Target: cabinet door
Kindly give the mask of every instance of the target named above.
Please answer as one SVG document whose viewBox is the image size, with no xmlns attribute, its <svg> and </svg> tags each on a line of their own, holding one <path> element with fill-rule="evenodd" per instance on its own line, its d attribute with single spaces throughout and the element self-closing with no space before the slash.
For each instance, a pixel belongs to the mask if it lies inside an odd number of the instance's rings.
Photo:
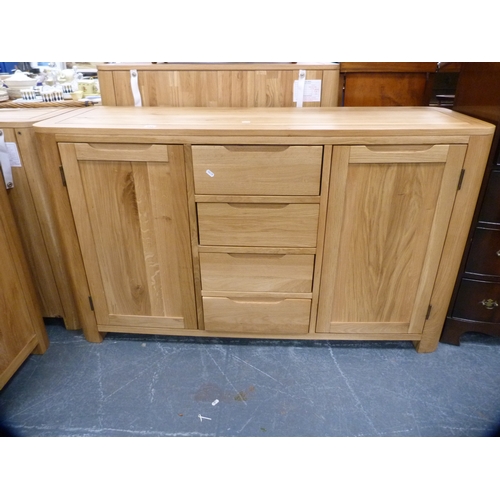
<svg viewBox="0 0 500 500">
<path fill-rule="evenodd" d="M 404 338 L 404 334 L 420 334 L 423 327 L 453 205 L 466 149 L 464 145 L 427 145 L 399 146 L 343 146 L 334 148 L 323 267 L 320 292 L 317 331 L 337 333 L 383 334 L 390 338 Z"/>
<path fill-rule="evenodd" d="M 100 331 L 142 332 L 165 328 L 197 328 L 195 304 L 183 150 L 183 146 L 174 146 L 143 144 L 63 144 L 59 145 L 68 187 L 69 195 L 98 325 Z"/>
<path fill-rule="evenodd" d="M 3 183 L 3 177 L 0 172 L 0 260 L 2 264 L 2 269 L 0 273 L 0 390 L 5 385 L 15 372 L 34 350 L 38 353 L 42 353 L 48 348 L 48 339 L 42 317 L 41 307 L 21 244 L 21 241 Z"/>
</svg>

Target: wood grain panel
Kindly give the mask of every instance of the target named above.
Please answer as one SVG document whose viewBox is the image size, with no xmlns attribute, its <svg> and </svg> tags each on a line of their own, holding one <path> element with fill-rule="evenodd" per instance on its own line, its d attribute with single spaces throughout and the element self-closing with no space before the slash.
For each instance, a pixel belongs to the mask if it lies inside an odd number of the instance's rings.
<svg viewBox="0 0 500 500">
<path fill-rule="evenodd" d="M 148 144 L 121 144 L 99 143 L 93 144 L 84 143 L 80 144 L 75 144 L 75 148 L 78 160 L 101 160 L 124 161 L 159 161 L 168 162 L 168 148 L 166 145 Z"/>
<path fill-rule="evenodd" d="M 196 194 L 244 195 L 318 195 L 320 190 L 321 169 L 323 148 L 319 146 L 292 146 L 288 147 L 274 146 L 248 146 L 244 147 L 204 146 L 192 146 L 195 187 Z"/>
<path fill-rule="evenodd" d="M 205 328 L 210 331 L 253 333 L 263 333 L 268 332 L 294 334 L 306 334 L 308 331 L 311 299 L 268 299 L 264 297 L 256 298 L 240 298 L 234 299 L 222 297 L 203 297 L 205 320 Z"/>
<path fill-rule="evenodd" d="M 15 187 L 7 192 L 21 240 L 24 252 L 34 280 L 36 291 L 39 297 L 43 316 L 50 317 L 63 317 L 63 311 L 54 275 L 48 253 L 33 194 L 29 180 L 30 173 L 34 170 L 39 170 L 39 165 L 33 145 L 28 136 L 19 145 L 17 139 L 24 139 L 24 134 L 29 135 L 28 130 L 23 130 L 17 135 L 14 129 L 3 129 L 5 141 L 16 144 L 21 157 L 22 167 L 11 168 Z"/>
<path fill-rule="evenodd" d="M 346 332 L 347 324 L 352 324 L 349 330 L 369 333 L 370 323 L 379 332 L 385 328 L 387 332 L 400 333 L 405 324 L 409 333 L 421 333 L 452 207 L 465 150 L 464 146 L 451 146 L 446 163 L 392 163 L 390 154 L 387 163 L 349 163 L 349 148 L 335 148 L 333 168 L 338 172 L 337 183 L 332 184 L 331 200 L 325 254 L 326 269 L 321 287 L 327 291 L 320 298 L 318 328 L 324 331 Z"/>
<path fill-rule="evenodd" d="M 403 162 L 408 163 L 417 162 L 421 163 L 426 162 L 445 162 L 449 151 L 449 145 L 415 146 L 410 145 L 405 147 L 383 146 L 352 146 L 350 152 L 350 163 L 392 163 Z"/>
<path fill-rule="evenodd" d="M 340 247 L 339 260 L 343 264 L 339 266 L 335 288 L 339 293 L 333 307 L 332 322 L 409 322 L 416 294 L 420 270 L 423 264 L 441 180 L 443 165 L 427 168 L 414 165 L 397 165 L 389 167 L 370 164 L 351 168 L 347 178 L 346 189 L 347 194 Z"/>
<path fill-rule="evenodd" d="M 228 65 L 206 66 L 202 69 L 194 65 L 184 65 L 184 69 L 156 66 L 156 68 L 136 66 L 129 66 L 138 71 L 138 82 L 143 106 L 194 107 L 296 107 L 293 97 L 293 86 L 302 66 L 282 65 L 244 65 L 237 68 L 230 64 Z M 99 77 L 103 104 L 111 106 L 134 106 L 130 84 L 130 70 L 124 70 L 124 66 L 120 66 L 115 69 L 105 68 L 98 71 L 104 78 Z M 315 69 L 306 67 L 306 80 L 322 80 L 322 93 L 320 102 L 304 102 L 303 107 L 336 106 L 338 89 L 338 66 L 332 66 L 332 69 Z"/>
<path fill-rule="evenodd" d="M 314 261 L 314 255 L 257 254 L 231 253 L 200 253 L 202 285 L 203 291 L 210 291 L 277 292 L 311 292 Z"/>
<path fill-rule="evenodd" d="M 124 324 L 137 325 L 147 317 L 156 318 L 153 326 L 160 326 L 162 316 L 165 327 L 182 326 L 193 328 L 197 325 L 194 298 L 191 255 L 182 146 L 172 146 L 168 148 L 170 162 L 84 161 L 66 162 L 70 168 L 78 168 L 79 174 L 72 172 L 69 176 L 68 186 L 73 195 L 77 196 L 79 176 L 86 204 L 81 209 L 74 206 L 75 218 L 99 323 L 114 324 L 118 327 Z M 142 320 L 127 320 L 132 317 L 142 318 Z M 88 211 L 88 217 L 81 210 Z"/>
<path fill-rule="evenodd" d="M 0 390 L 33 350 L 38 346 L 38 352 L 42 354 L 47 348 L 49 343 L 42 318 L 40 303 L 31 276 L 27 261 L 24 254 L 19 233 L 15 223 L 12 210 L 8 200 L 7 193 L 2 185 L 0 189 L 0 257 L 2 264 L 2 272 L 0 272 Z"/>
<path fill-rule="evenodd" d="M 237 203 L 233 204 L 223 203 L 197 203 L 200 245 L 260 246 L 275 247 L 291 246 L 298 247 L 316 247 L 319 210 L 319 205 L 313 204 L 267 204 Z"/>
<path fill-rule="evenodd" d="M 344 106 L 428 106 L 429 104 L 432 87 L 430 84 L 430 76 L 426 73 L 380 73 L 371 72 L 367 73 L 345 73 Z"/>
</svg>

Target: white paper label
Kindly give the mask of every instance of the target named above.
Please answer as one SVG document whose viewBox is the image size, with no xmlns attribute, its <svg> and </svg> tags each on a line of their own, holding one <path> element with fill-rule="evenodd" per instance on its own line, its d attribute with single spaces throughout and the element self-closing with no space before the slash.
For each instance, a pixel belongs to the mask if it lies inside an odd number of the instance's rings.
<svg viewBox="0 0 500 500">
<path fill-rule="evenodd" d="M 19 154 L 16 143 L 12 142 L 7 142 L 6 145 L 11 165 L 11 167 L 22 167 L 21 162 Z"/>
<path fill-rule="evenodd" d="M 8 149 L 4 139 L 4 135 L 3 130 L 0 130 L 0 167 L 2 171 L 4 181 L 6 189 L 10 189 L 14 187 L 13 176 L 12 174 L 11 161 Z"/>
<path fill-rule="evenodd" d="M 321 80 L 305 80 L 303 89 L 302 102 L 321 102 Z M 293 98 L 293 102 L 298 102 L 300 97 L 299 95 L 301 88 L 300 90 L 299 80 L 294 80 Z"/>
</svg>

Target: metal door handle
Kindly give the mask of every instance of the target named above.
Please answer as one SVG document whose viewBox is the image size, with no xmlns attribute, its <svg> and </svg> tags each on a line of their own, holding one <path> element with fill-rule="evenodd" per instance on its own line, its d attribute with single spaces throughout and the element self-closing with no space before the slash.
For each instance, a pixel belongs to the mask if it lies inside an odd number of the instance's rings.
<svg viewBox="0 0 500 500">
<path fill-rule="evenodd" d="M 499 305 L 497 301 L 493 299 L 482 299 L 484 300 L 479 303 L 486 307 L 486 309 L 491 310 L 498 306 Z"/>
</svg>

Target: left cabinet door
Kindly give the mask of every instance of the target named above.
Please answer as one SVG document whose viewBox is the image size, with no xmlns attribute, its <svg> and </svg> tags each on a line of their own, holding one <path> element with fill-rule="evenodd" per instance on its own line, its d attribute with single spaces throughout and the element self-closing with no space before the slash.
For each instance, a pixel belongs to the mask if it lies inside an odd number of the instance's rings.
<svg viewBox="0 0 500 500">
<path fill-rule="evenodd" d="M 14 221 L 13 213 L 3 183 L 3 177 L 0 172 L 0 260 L 2 267 L 0 274 L 0 390 L 4 386 L 16 371 L 32 352 L 43 353 L 47 348 L 49 343 L 42 316 L 40 303 L 22 246 L 20 236 Z"/>
<path fill-rule="evenodd" d="M 158 333 L 170 328 L 196 328 L 197 326 L 183 147 L 151 144 L 60 143 L 59 148 L 64 168 L 70 200 L 98 326 L 100 331 Z"/>
</svg>

